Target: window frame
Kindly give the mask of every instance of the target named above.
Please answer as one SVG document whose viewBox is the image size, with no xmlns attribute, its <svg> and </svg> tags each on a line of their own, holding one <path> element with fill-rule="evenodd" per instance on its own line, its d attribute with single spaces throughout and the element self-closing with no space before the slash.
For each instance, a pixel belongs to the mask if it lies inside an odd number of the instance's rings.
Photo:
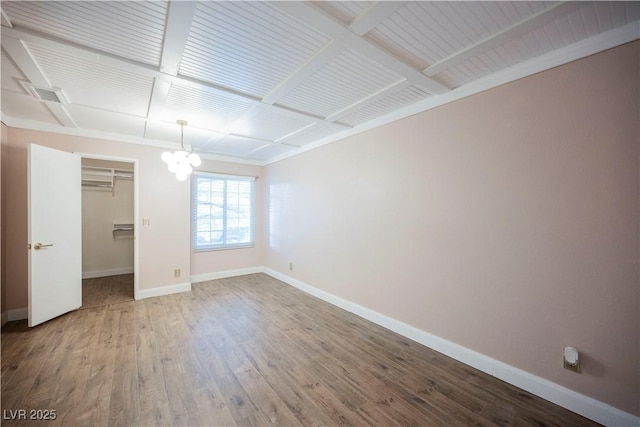
<svg viewBox="0 0 640 427">
<path fill-rule="evenodd" d="M 250 248 L 255 247 L 256 233 L 256 196 L 255 185 L 256 177 L 207 172 L 193 172 L 191 183 L 191 244 L 193 252 L 199 252 L 223 250 Z M 198 183 L 203 179 L 207 180 L 224 182 L 223 207 L 223 225 L 222 229 L 223 237 L 223 244 L 198 244 L 198 207 L 200 203 L 198 199 Z M 250 200 L 249 206 L 250 210 L 249 227 L 249 242 L 237 243 L 228 243 L 227 240 L 229 231 L 228 222 L 228 205 L 229 201 L 228 186 L 228 182 L 250 182 L 250 188 L 249 194 Z M 210 227 L 209 232 L 213 229 Z"/>
</svg>

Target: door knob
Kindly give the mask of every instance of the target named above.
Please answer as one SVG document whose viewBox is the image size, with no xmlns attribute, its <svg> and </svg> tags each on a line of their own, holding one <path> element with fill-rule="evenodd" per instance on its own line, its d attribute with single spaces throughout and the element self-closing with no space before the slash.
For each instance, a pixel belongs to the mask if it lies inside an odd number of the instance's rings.
<svg viewBox="0 0 640 427">
<path fill-rule="evenodd" d="M 34 245 L 34 249 L 36 250 L 40 250 L 40 249 L 53 246 L 53 244 L 47 244 L 37 243 Z"/>
</svg>

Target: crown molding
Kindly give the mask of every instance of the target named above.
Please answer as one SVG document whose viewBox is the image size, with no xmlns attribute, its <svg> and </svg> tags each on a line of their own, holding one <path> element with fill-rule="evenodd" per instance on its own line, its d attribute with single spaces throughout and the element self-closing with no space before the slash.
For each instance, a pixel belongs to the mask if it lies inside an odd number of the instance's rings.
<svg viewBox="0 0 640 427">
<path fill-rule="evenodd" d="M 640 20 L 583 40 L 563 48 L 538 57 L 457 88 L 443 94 L 432 96 L 423 101 L 416 103 L 360 125 L 334 134 L 304 146 L 297 150 L 277 156 L 265 162 L 267 165 L 293 157 L 334 142 L 390 123 L 449 103 L 514 81 L 613 48 L 640 39 Z"/>
</svg>

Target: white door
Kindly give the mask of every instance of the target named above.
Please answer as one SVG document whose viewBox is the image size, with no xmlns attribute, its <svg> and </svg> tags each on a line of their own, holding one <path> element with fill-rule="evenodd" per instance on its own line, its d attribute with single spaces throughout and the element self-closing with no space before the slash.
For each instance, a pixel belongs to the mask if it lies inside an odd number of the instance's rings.
<svg viewBox="0 0 640 427">
<path fill-rule="evenodd" d="M 28 236 L 29 242 L 28 325 L 31 327 L 78 308 L 82 305 L 82 254 L 81 223 L 81 156 L 37 145 L 31 144 L 29 148 L 28 175 L 29 182 L 28 189 Z"/>
</svg>

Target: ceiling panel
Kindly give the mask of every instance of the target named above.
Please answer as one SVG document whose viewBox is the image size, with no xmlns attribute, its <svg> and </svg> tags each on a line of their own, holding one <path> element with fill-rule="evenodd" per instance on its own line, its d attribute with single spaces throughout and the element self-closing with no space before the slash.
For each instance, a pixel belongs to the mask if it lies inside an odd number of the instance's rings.
<svg viewBox="0 0 640 427">
<path fill-rule="evenodd" d="M 500 31 L 553 4 L 552 2 L 409 2 L 368 33 L 367 37 L 401 56 L 422 69 L 467 47 L 476 42 Z"/>
<path fill-rule="evenodd" d="M 52 86 L 61 88 L 71 103 L 99 108 L 109 111 L 118 111 L 122 113 L 140 116 L 146 116 L 153 83 L 153 78 L 129 72 L 103 64 L 98 61 L 91 61 L 77 57 L 45 47 L 34 44 L 28 44 L 28 48 Z"/>
<path fill-rule="evenodd" d="M 246 156 L 268 144 L 263 141 L 257 141 L 238 136 L 228 135 L 221 140 L 211 143 L 206 147 L 207 151 L 216 154 L 231 156 Z"/>
<path fill-rule="evenodd" d="M 640 19 L 640 2 L 633 3 L 619 2 L 586 2 L 572 12 L 508 42 L 499 47 L 491 49 L 475 57 L 462 62 L 448 71 L 449 75 L 454 76 L 460 84 L 466 84 L 501 70 L 561 48 L 609 30 L 615 25 L 623 25 Z"/>
<path fill-rule="evenodd" d="M 396 82 L 403 80 L 403 77 L 389 70 L 352 49 L 347 49 L 341 53 L 280 100 L 278 104 L 300 111 L 307 112 L 322 117 L 326 117 L 352 105 Z"/>
<path fill-rule="evenodd" d="M 2 1 L 2 8 L 10 17 L 13 24 L 26 26 L 54 36 L 122 57 L 150 64 L 158 64 L 160 59 L 166 16 L 167 2 L 163 1 L 13 1 Z"/>
<path fill-rule="evenodd" d="M 272 108 L 266 108 L 242 118 L 236 122 L 231 130 L 234 134 L 238 134 L 273 141 L 306 127 L 315 122 L 313 119 L 306 119 L 302 116 L 298 115 L 295 116 L 281 113 Z"/>
<path fill-rule="evenodd" d="M 374 2 L 370 1 L 314 1 L 312 5 L 322 10 L 346 26 L 350 24 Z"/>
<path fill-rule="evenodd" d="M 376 102 L 358 111 L 340 119 L 341 122 L 354 126 L 382 116 L 398 109 L 426 99 L 430 96 L 426 91 L 414 86 L 410 86 Z"/>
<path fill-rule="evenodd" d="M 259 2 L 200 2 L 197 8 L 180 66 L 180 74 L 220 85 L 249 95 L 262 96 L 266 94 L 299 67 L 330 39 L 265 3 Z"/>
<path fill-rule="evenodd" d="M 284 154 L 293 152 L 296 148 L 296 147 L 279 144 L 269 144 L 247 155 L 248 158 L 256 160 L 263 161 L 280 156 Z"/>
<path fill-rule="evenodd" d="M 11 58 L 2 50 L 1 61 L 1 70 L 0 68 L 1 78 L 2 90 L 11 91 L 21 93 L 26 93 L 19 82 L 22 81 L 26 81 L 26 77 L 24 75 L 17 67 Z"/>
<path fill-rule="evenodd" d="M 337 124 L 325 123 L 318 123 L 312 126 L 281 141 L 281 142 L 289 145 L 302 146 L 309 144 L 315 141 L 347 129 L 345 126 L 341 126 Z"/>
<path fill-rule="evenodd" d="M 640 1 L 557 2 L 525 1 L 411 1 L 401 2 L 355 1 L 96 1 L 3 1 L 2 7 L 2 119 L 9 126 L 55 129 L 94 136 L 102 132 L 106 138 L 160 145 L 179 145 L 178 119 L 188 120 L 184 142 L 202 153 L 220 154 L 255 161 L 294 153 L 400 118 L 421 107 L 430 108 L 600 51 L 639 39 Z M 69 103 L 63 106 L 35 100 L 21 83 L 44 89 L 61 88 Z"/>
<path fill-rule="evenodd" d="M 2 94 L 0 107 L 3 114 L 12 117 L 18 117 L 22 120 L 58 125 L 59 123 L 56 118 L 46 106 L 44 102 L 36 100 L 30 96 L 14 92 L 2 90 Z"/>
<path fill-rule="evenodd" d="M 141 138 L 144 136 L 145 120 L 144 118 L 108 111 L 103 111 L 98 116 L 94 108 L 78 105 L 70 105 L 66 107 L 78 127 L 113 133 L 118 133 L 136 136 Z"/>
<path fill-rule="evenodd" d="M 187 120 L 190 125 L 206 129 L 220 131 L 236 120 L 253 106 L 252 102 L 228 96 L 212 91 L 204 91 L 197 87 L 177 84 L 172 84 L 162 115 L 162 119 L 169 122 L 174 122 L 179 119 Z"/>
<path fill-rule="evenodd" d="M 145 130 L 145 138 L 152 140 L 160 140 L 169 142 L 175 144 L 175 150 L 180 147 L 181 130 L 179 125 L 175 122 L 148 121 Z M 190 124 L 184 127 L 184 141 L 185 147 L 191 147 L 195 151 L 203 151 L 205 146 L 210 143 L 218 140 L 225 136 L 224 134 L 209 131 L 193 127 Z"/>
</svg>

